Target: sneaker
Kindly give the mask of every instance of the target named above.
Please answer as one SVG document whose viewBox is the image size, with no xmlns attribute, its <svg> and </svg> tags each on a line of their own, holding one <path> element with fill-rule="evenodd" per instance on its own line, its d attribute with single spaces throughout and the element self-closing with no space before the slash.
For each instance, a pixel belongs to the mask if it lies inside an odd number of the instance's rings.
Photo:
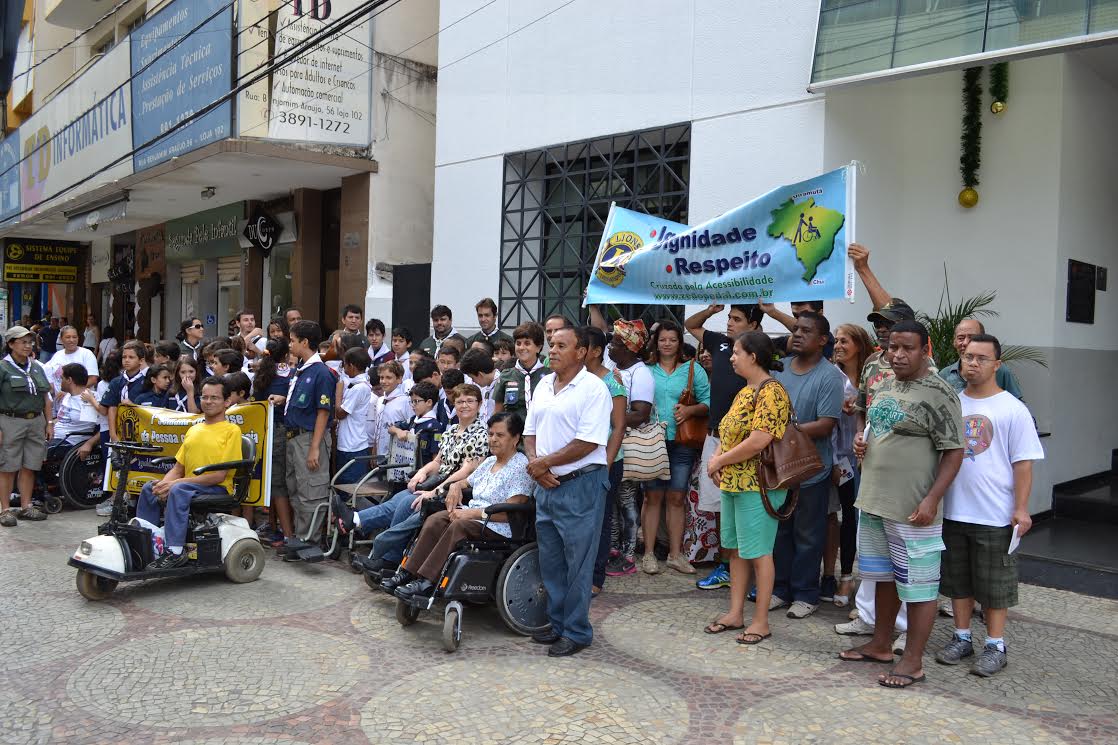
<svg viewBox="0 0 1118 745">
<path fill-rule="evenodd" d="M 18 523 L 15 513 L 10 510 L 5 510 L 0 513 L 0 526 L 5 527 L 16 527 Z"/>
<path fill-rule="evenodd" d="M 770 611 L 777 609 L 782 608 L 788 605 L 788 602 L 781 598 L 773 594 L 770 599 L 769 608 Z"/>
<path fill-rule="evenodd" d="M 847 623 L 837 624 L 834 627 L 835 632 L 840 635 L 873 635 L 874 631 L 874 626 L 863 621 L 859 616 L 855 616 L 854 620 Z"/>
<path fill-rule="evenodd" d="M 178 554 L 168 551 L 163 554 L 157 559 L 147 565 L 146 571 L 160 571 L 173 569 L 181 567 L 188 563 L 188 557 L 185 550 Z"/>
<path fill-rule="evenodd" d="M 697 574 L 697 571 L 686 557 L 681 554 L 676 556 L 669 556 L 666 562 L 666 566 L 682 574 L 689 575 Z"/>
<path fill-rule="evenodd" d="M 608 561 L 607 562 L 605 573 L 608 576 L 625 576 L 635 574 L 638 570 L 632 557 L 625 557 L 620 555 Z"/>
<path fill-rule="evenodd" d="M 698 589 L 709 590 L 717 589 L 730 586 L 730 578 L 727 564 L 721 563 L 706 577 L 695 582 Z"/>
<path fill-rule="evenodd" d="M 790 618 L 797 619 L 803 619 L 813 614 L 818 608 L 818 604 L 811 604 L 801 601 L 794 601 L 786 615 Z"/>
<path fill-rule="evenodd" d="M 113 501 L 111 497 L 97 504 L 95 510 L 96 516 L 105 517 L 111 516 L 113 509 Z"/>
<path fill-rule="evenodd" d="M 902 655 L 904 654 L 907 642 L 907 633 L 903 633 L 894 641 L 892 651 L 897 655 Z"/>
<path fill-rule="evenodd" d="M 660 573 L 661 570 L 654 554 L 649 553 L 643 556 L 641 566 L 642 571 L 648 574 L 653 575 Z"/>
<path fill-rule="evenodd" d="M 752 585 L 747 593 L 747 601 L 756 603 L 756 597 L 757 591 L 755 585 Z"/>
<path fill-rule="evenodd" d="M 994 645 L 984 645 L 984 649 L 970 669 L 970 673 L 982 677 L 990 677 L 996 674 L 1005 668 L 1008 663 L 1007 652 Z"/>
<path fill-rule="evenodd" d="M 837 579 L 833 576 L 824 576 L 821 581 L 819 597 L 820 601 L 827 602 L 833 602 L 838 586 Z"/>
<path fill-rule="evenodd" d="M 621 552 L 617 549 L 610 549 L 608 559 L 614 559 L 620 556 Z"/>
<path fill-rule="evenodd" d="M 852 607 L 847 617 L 851 620 L 859 619 L 859 613 L 857 607 Z"/>
<path fill-rule="evenodd" d="M 946 665 L 957 665 L 965 658 L 973 656 L 974 652 L 972 641 L 968 639 L 964 639 L 954 634 L 949 643 L 935 654 L 935 658 L 936 662 Z"/>
<path fill-rule="evenodd" d="M 938 611 L 940 616 L 952 618 L 954 617 L 954 613 L 952 603 L 949 598 L 940 598 L 938 605 Z"/>
<path fill-rule="evenodd" d="M 34 521 L 42 521 L 47 519 L 47 514 L 36 507 L 32 506 L 33 507 L 23 508 L 16 512 L 16 517 L 21 520 Z"/>
</svg>

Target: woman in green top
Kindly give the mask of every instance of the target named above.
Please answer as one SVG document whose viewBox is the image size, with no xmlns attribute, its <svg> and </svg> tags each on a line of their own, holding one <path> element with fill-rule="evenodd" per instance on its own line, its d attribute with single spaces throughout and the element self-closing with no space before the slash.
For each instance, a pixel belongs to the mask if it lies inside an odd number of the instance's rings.
<svg viewBox="0 0 1118 745">
<path fill-rule="evenodd" d="M 627 392 L 614 373 L 603 365 L 606 343 L 605 333 L 596 327 L 587 327 L 589 342 L 586 363 L 587 371 L 603 380 L 609 390 L 613 404 L 610 434 L 606 449 L 607 461 L 610 465 L 610 487 L 607 493 L 606 505 L 592 579 L 592 596 L 597 596 L 604 584 L 611 539 L 614 504 L 623 475 L 623 455 L 621 448 L 626 429 Z"/>
<path fill-rule="evenodd" d="M 686 513 L 685 501 L 692 471 L 699 454 L 699 450 L 674 442 L 677 426 L 689 419 L 708 415 L 710 399 L 709 379 L 704 369 L 693 360 L 685 361 L 683 355 L 683 330 L 675 321 L 666 320 L 659 323 L 651 339 L 650 369 L 654 383 L 654 413 L 658 420 L 666 424 L 666 435 L 670 472 L 669 478 L 646 484 L 642 523 L 645 557 L 642 563 L 654 565 L 653 549 L 660 523 L 661 508 L 666 498 L 669 547 L 667 566 L 683 574 L 694 574 L 695 570 L 684 555 L 682 547 Z M 693 392 L 698 404 L 687 406 L 678 403 L 686 387 L 693 368 Z"/>
<path fill-rule="evenodd" d="M 719 485 L 722 493 L 721 518 L 721 544 L 724 555 L 728 555 L 731 580 L 729 610 L 704 630 L 712 635 L 729 630 L 745 629 L 736 641 L 742 644 L 756 644 L 771 636 L 768 623 L 769 607 L 775 576 L 772 554 L 777 530 L 777 520 L 769 515 L 762 502 L 757 474 L 760 454 L 774 439 L 783 437 L 791 416 L 791 403 L 781 384 L 763 385 L 771 379 L 770 370 L 779 364 L 773 362 L 773 343 L 765 333 L 751 330 L 736 339 L 731 358 L 733 371 L 747 381 L 720 424 L 720 444 L 707 466 L 708 475 Z M 744 606 L 751 568 L 757 591 L 752 623 L 744 627 Z M 783 504 L 786 494 L 785 490 L 767 490 L 773 503 Z"/>
<path fill-rule="evenodd" d="M 32 496 L 36 472 L 40 470 L 46 453 L 47 427 L 49 423 L 49 398 L 50 386 L 44 367 L 34 359 L 35 335 L 24 326 L 12 326 L 4 334 L 7 353 L 0 362 L 0 527 L 16 527 L 18 519 L 37 521 L 46 519 L 46 515 L 32 505 Z M 17 474 L 21 508 L 18 512 L 11 511 L 10 498 Z"/>
</svg>

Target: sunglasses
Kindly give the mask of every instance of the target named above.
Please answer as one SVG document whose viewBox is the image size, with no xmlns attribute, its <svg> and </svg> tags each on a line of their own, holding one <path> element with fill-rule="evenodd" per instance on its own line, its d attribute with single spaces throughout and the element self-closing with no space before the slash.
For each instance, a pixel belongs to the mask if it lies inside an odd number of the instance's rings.
<svg viewBox="0 0 1118 745">
<path fill-rule="evenodd" d="M 194 324 L 189 327 L 189 328 L 194 329 L 203 329 L 205 325 L 199 324 Z"/>
</svg>

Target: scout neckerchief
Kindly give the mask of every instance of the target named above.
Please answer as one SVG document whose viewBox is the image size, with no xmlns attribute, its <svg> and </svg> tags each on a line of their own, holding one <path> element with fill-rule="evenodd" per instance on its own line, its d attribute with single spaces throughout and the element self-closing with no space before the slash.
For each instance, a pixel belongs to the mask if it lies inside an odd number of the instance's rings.
<svg viewBox="0 0 1118 745">
<path fill-rule="evenodd" d="M 320 355 L 316 352 L 302 364 L 295 368 L 294 374 L 289 376 L 290 378 L 288 385 L 288 394 L 285 403 L 284 414 L 287 414 L 292 398 L 294 390 L 300 376 L 311 367 L 315 363 L 322 363 Z"/>
<path fill-rule="evenodd" d="M 526 408 L 531 402 L 531 375 L 538 369 L 543 367 L 542 362 L 537 358 L 536 362 L 530 370 L 526 370 L 517 359 L 515 363 L 514 369 L 520 372 L 524 377 L 523 386 L 524 384 L 524 398 Z"/>
<path fill-rule="evenodd" d="M 33 362 L 30 355 L 27 360 L 26 370 L 14 361 L 12 356 L 9 354 L 3 358 L 4 362 L 8 363 L 11 367 L 28 381 L 29 387 L 29 393 L 33 396 L 38 394 L 37 387 L 32 376 Z"/>
<path fill-rule="evenodd" d="M 121 392 L 121 400 L 124 402 L 130 402 L 130 392 L 129 388 L 131 384 L 143 378 L 149 369 L 147 367 L 143 367 L 136 375 L 129 377 L 127 373 L 122 370 L 121 376 L 125 382 Z"/>
<path fill-rule="evenodd" d="M 441 339 L 432 334 L 432 337 L 435 341 L 435 352 L 434 356 L 437 358 L 441 349 L 443 342 L 447 339 L 458 334 L 457 330 L 452 326 L 448 333 Z"/>
<path fill-rule="evenodd" d="M 187 405 L 187 395 L 184 393 L 180 394 L 174 394 L 173 399 L 175 403 L 175 411 L 185 413 L 189 413 L 189 409 Z"/>
</svg>

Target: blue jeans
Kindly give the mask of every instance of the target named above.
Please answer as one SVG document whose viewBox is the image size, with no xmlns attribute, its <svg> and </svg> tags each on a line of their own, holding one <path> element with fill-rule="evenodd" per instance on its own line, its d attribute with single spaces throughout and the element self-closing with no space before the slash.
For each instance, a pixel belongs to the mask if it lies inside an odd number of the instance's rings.
<svg viewBox="0 0 1118 745">
<path fill-rule="evenodd" d="M 798 503 L 790 518 L 779 523 L 773 554 L 775 565 L 774 595 L 790 602 L 800 601 L 813 605 L 819 604 L 820 567 L 826 539 L 830 482 L 829 473 L 827 478 L 817 484 L 800 487 Z M 780 509 L 781 504 L 772 504 L 775 509 Z"/>
<path fill-rule="evenodd" d="M 554 489 L 536 488 L 536 527 L 540 569 L 547 596 L 548 614 L 554 632 L 578 644 L 589 645 L 594 637 L 588 614 L 591 596 L 591 584 L 609 482 L 609 471 L 604 467 L 564 482 Z"/>
<path fill-rule="evenodd" d="M 613 518 L 613 507 L 617 493 L 621 483 L 623 472 L 623 461 L 617 461 L 610 466 L 609 471 L 610 485 L 606 495 L 606 500 L 594 567 L 592 585 L 598 587 L 603 587 L 605 580 L 605 570 L 610 550 Z"/>
<path fill-rule="evenodd" d="M 417 495 L 405 489 L 380 504 L 362 510 L 357 513 L 360 519 L 360 531 L 363 535 L 378 528 L 383 531 L 374 538 L 371 559 L 381 558 L 389 562 L 399 562 L 412 536 L 422 525 L 421 512 L 411 510 L 411 505 Z"/>
<path fill-rule="evenodd" d="M 670 440 L 667 444 L 667 451 L 670 469 L 669 479 L 658 480 L 648 484 L 647 489 L 655 491 L 659 490 L 686 491 L 689 487 L 691 474 L 699 452 L 692 448 Z"/>
<path fill-rule="evenodd" d="M 347 451 L 337 450 L 335 475 L 341 473 L 342 477 L 338 483 L 349 484 L 358 483 L 369 471 L 370 460 L 355 460 L 360 457 L 368 458 L 370 451 Z M 354 464 L 346 468 L 349 463 Z"/>
<path fill-rule="evenodd" d="M 136 516 L 156 525 L 160 524 L 162 515 L 164 526 L 164 540 L 167 548 L 184 548 L 188 524 L 190 504 L 194 497 L 200 495 L 228 495 L 228 491 L 221 485 L 205 486 L 192 483 L 177 483 L 171 486 L 165 504 L 160 501 L 153 491 L 156 481 L 151 481 L 144 484 L 139 498 Z"/>
</svg>

